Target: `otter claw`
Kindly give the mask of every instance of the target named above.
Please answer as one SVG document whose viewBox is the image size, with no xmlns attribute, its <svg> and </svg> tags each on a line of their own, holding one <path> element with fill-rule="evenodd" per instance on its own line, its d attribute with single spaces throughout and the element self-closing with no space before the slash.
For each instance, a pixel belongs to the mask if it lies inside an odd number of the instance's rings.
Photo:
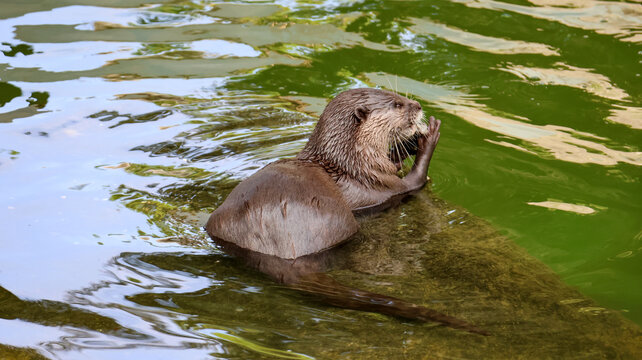
<svg viewBox="0 0 642 360">
<path fill-rule="evenodd" d="M 430 116 L 429 119 L 429 134 L 433 134 L 437 131 L 438 131 L 441 125 L 441 121 L 439 119 L 435 119 L 434 116 Z"/>
<path fill-rule="evenodd" d="M 418 145 L 419 151 L 423 151 L 423 149 L 430 147 L 434 148 L 439 140 L 440 135 L 439 130 L 441 125 L 441 121 L 433 116 L 429 116 L 429 130 L 427 134 L 418 138 Z"/>
</svg>

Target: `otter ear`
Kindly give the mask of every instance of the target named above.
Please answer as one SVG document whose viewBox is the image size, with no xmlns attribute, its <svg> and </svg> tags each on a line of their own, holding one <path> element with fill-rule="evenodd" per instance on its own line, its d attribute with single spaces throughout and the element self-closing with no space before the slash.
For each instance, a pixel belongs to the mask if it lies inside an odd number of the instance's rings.
<svg viewBox="0 0 642 360">
<path fill-rule="evenodd" d="M 354 114 L 354 115 L 358 123 L 360 123 L 366 120 L 368 116 L 369 112 L 369 111 L 366 107 L 362 106 L 359 106 L 355 109 Z"/>
</svg>

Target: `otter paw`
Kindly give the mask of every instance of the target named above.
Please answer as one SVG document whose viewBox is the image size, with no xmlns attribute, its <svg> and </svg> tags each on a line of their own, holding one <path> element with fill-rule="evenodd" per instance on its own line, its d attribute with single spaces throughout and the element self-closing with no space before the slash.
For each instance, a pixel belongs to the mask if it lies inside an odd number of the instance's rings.
<svg viewBox="0 0 642 360">
<path fill-rule="evenodd" d="M 439 130 L 441 125 L 441 121 L 438 119 L 436 119 L 432 116 L 430 116 L 429 121 L 429 128 L 428 139 L 430 144 L 433 144 L 435 147 L 439 140 L 440 134 Z"/>
<path fill-rule="evenodd" d="M 441 121 L 430 115 L 429 122 L 429 129 L 427 135 L 421 136 L 418 140 L 418 152 L 421 153 L 427 151 L 433 151 L 438 143 L 440 136 L 439 130 L 441 125 Z"/>
</svg>

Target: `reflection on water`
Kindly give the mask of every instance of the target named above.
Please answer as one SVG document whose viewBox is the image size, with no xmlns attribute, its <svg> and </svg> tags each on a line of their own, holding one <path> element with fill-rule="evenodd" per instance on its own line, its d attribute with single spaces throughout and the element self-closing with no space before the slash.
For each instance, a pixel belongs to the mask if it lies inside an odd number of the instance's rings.
<svg viewBox="0 0 642 360">
<path fill-rule="evenodd" d="M 194 58 L 202 58 L 209 59 L 229 57 L 256 57 L 261 54 L 248 45 L 221 40 L 202 40 L 193 42 L 187 46 L 182 43 L 156 44 L 157 43 L 145 44 L 133 42 L 120 42 L 114 43 L 106 41 L 80 41 L 71 43 L 55 44 L 36 44 L 32 55 L 24 58 L 15 56 L 6 63 L 11 66 L 18 67 L 35 68 L 50 72 L 81 71 L 96 69 L 112 63 L 116 60 L 144 56 L 154 56 L 159 58 L 176 60 Z M 63 57 L 67 60 L 64 62 L 56 62 Z"/>
<path fill-rule="evenodd" d="M 431 34 L 443 38 L 450 42 L 467 46 L 479 51 L 484 51 L 496 54 L 538 54 L 546 56 L 559 56 L 559 53 L 548 45 L 489 37 L 434 23 L 419 19 L 410 19 L 415 25 L 409 29 L 415 33 L 424 35 Z"/>
<path fill-rule="evenodd" d="M 623 107 L 615 106 L 611 111 L 611 115 L 607 119 L 616 123 L 619 123 L 627 125 L 635 129 L 642 129 L 642 108 L 638 107 Z"/>
<path fill-rule="evenodd" d="M 642 166 L 642 152 L 636 151 L 621 151 L 612 149 L 598 142 L 605 139 L 589 133 L 579 132 L 573 129 L 553 124 L 541 126 L 529 124 L 527 119 L 523 118 L 516 120 L 492 114 L 490 109 L 474 101 L 471 97 L 457 91 L 423 83 L 408 78 L 398 78 L 398 83 L 400 87 L 415 96 L 432 103 L 439 108 L 472 123 L 478 127 L 492 131 L 510 138 L 522 140 L 529 144 L 525 147 L 505 142 L 490 142 L 495 144 L 509 147 L 530 153 L 539 152 L 543 155 L 549 154 L 560 160 L 581 163 L 595 163 L 603 165 L 614 165 L 620 162 L 624 162 Z M 376 85 L 383 86 L 388 77 L 378 74 L 364 74 Z M 567 81 L 573 81 L 573 77 L 567 77 Z"/>
<path fill-rule="evenodd" d="M 562 68 L 560 69 L 546 69 L 528 68 L 520 66 L 509 66 L 504 70 L 513 74 L 524 80 L 528 80 L 545 85 L 558 85 L 579 88 L 594 95 L 615 100 L 624 100 L 630 96 L 623 90 L 618 88 L 611 84 L 610 80 L 603 75 L 592 73 L 588 70 L 574 67 L 562 64 L 554 64 Z"/>
<path fill-rule="evenodd" d="M 598 34 L 612 35 L 622 41 L 633 42 L 642 42 L 642 27 L 639 20 L 642 15 L 642 5 L 633 3 L 587 0 L 565 0 L 561 1 L 551 0 L 529 0 L 536 7 L 519 5 L 500 1 L 488 0 L 453 0 L 474 7 L 486 8 L 496 10 L 506 10 L 552 21 L 557 21 L 567 26 L 596 31 Z"/>
<path fill-rule="evenodd" d="M 560 210 L 582 214 L 592 214 L 596 212 L 596 210 L 588 206 L 551 201 L 545 201 L 543 202 L 530 202 L 527 204 L 531 205 L 545 207 L 547 208 Z"/>
<path fill-rule="evenodd" d="M 453 208 L 439 200 L 422 196 L 390 212 L 364 220 L 362 233 L 335 255 L 334 276 L 345 283 L 378 292 L 408 298 L 426 306 L 474 321 L 493 335 L 486 338 L 449 329 L 401 321 L 372 314 L 332 308 L 315 303 L 313 299 L 283 288 L 216 250 L 161 253 L 121 253 L 103 265 L 103 280 L 70 292 L 61 303 L 33 303 L 23 301 L 4 290 L 4 319 L 19 319 L 37 324 L 26 326 L 21 322 L 4 322 L 4 327 L 23 334 L 28 330 L 39 333 L 40 347 L 45 355 L 68 358 L 83 357 L 112 358 L 122 351 L 131 351 L 138 356 L 173 356 L 171 349 L 186 348 L 195 356 L 218 354 L 225 357 L 272 356 L 290 358 L 309 358 L 307 354 L 333 359 L 345 352 L 367 359 L 376 354 L 395 358 L 401 348 L 408 357 L 422 356 L 427 346 L 435 356 L 476 357 L 479 350 L 466 344 L 500 349 L 508 357 L 528 356 L 536 352 L 542 356 L 586 356 L 596 353 L 634 357 L 638 350 L 634 339 L 641 334 L 636 326 L 623 321 L 618 314 L 600 306 L 562 283 L 550 271 L 483 222 L 459 208 Z M 374 326 L 359 343 L 353 342 L 364 326 Z"/>
<path fill-rule="evenodd" d="M 0 182 L 0 358 L 292 358 L 461 358 L 642 358 L 639 276 L 642 245 L 640 194 L 642 94 L 639 63 L 642 5 L 636 2 L 584 1 L 391 1 L 383 0 L 235 2 L 109 0 L 105 2 L 33 0 L 4 4 L 0 17 Z M 200 226 L 238 182 L 274 159 L 294 156 L 303 146 L 328 98 L 345 89 L 377 85 L 420 100 L 426 113 L 443 119 L 443 135 L 430 172 L 432 184 L 415 198 L 390 211 L 363 220 L 360 233 L 334 255 L 331 275 L 342 284 L 408 300 L 473 323 L 494 334 L 490 338 L 374 314 L 330 307 L 276 283 L 213 246 Z"/>
</svg>

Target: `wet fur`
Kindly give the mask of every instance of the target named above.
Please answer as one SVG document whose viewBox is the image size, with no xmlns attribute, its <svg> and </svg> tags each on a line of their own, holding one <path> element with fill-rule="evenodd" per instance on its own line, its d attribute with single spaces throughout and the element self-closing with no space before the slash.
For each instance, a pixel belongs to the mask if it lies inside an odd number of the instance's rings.
<svg viewBox="0 0 642 360">
<path fill-rule="evenodd" d="M 358 231 L 358 224 L 353 214 L 359 214 L 379 211 L 396 204 L 425 185 L 428 166 L 438 140 L 440 122 L 431 117 L 428 127 L 422 122 L 423 113 L 418 103 L 390 92 L 376 89 L 355 89 L 341 93 L 328 104 L 306 146 L 295 159 L 281 160 L 268 165 L 239 184 L 230 194 L 221 206 L 213 212 L 206 226 L 207 233 L 226 251 L 244 260 L 247 264 L 296 289 L 314 295 L 329 304 L 350 309 L 376 312 L 425 322 L 433 321 L 455 328 L 481 334 L 485 332 L 463 321 L 402 300 L 341 285 L 323 273 L 334 248 Z M 403 178 L 397 177 L 398 164 L 412 151 L 406 143 L 416 144 L 416 159 L 412 170 Z"/>
<path fill-rule="evenodd" d="M 387 91 L 375 89 L 353 89 L 340 94 L 331 101 L 322 114 L 306 146 L 294 159 L 282 160 L 266 166 L 237 186 L 218 209 L 212 213 L 206 227 L 209 235 L 253 251 L 288 259 L 316 253 L 337 245 L 359 229 L 351 212 L 362 212 L 374 209 L 381 210 L 425 185 L 429 162 L 439 137 L 439 121 L 431 118 L 430 129 L 423 121 L 423 112 L 417 102 Z M 390 159 L 390 148 L 419 133 L 417 160 L 411 172 L 402 179 L 397 176 L 397 165 Z"/>
<path fill-rule="evenodd" d="M 212 215 L 207 224 L 207 231 L 212 236 L 235 244 L 240 247 L 261 253 L 291 259 L 325 250 L 348 238 L 358 230 L 358 224 L 334 183 L 324 169 L 311 163 L 294 159 L 286 159 L 268 165 L 238 185 L 219 208 Z"/>
</svg>

